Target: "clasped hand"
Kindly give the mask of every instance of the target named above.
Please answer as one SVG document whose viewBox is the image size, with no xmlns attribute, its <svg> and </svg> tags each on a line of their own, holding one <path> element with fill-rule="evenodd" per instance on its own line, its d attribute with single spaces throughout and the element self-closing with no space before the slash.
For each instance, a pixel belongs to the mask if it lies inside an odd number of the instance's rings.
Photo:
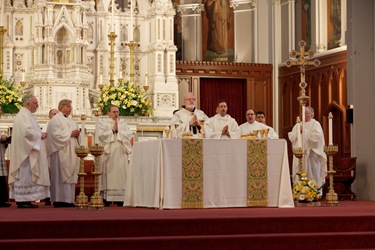
<svg viewBox="0 0 375 250">
<path fill-rule="evenodd" d="M 189 123 L 191 127 L 192 126 L 196 126 L 200 123 L 198 123 L 198 119 L 196 115 L 194 114 L 191 119 Z"/>
</svg>

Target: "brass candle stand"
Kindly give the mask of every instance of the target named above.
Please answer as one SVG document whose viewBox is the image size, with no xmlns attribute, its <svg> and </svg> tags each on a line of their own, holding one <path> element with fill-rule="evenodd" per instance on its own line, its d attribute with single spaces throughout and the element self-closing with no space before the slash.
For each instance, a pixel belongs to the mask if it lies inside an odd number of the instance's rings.
<svg viewBox="0 0 375 250">
<path fill-rule="evenodd" d="M 303 171 L 303 151 L 302 147 L 297 147 L 293 149 L 293 153 L 298 160 L 298 170 L 297 174 L 301 180 L 301 175 Z"/>
<path fill-rule="evenodd" d="M 99 180 L 101 173 L 99 163 L 100 165 L 99 160 L 100 156 L 104 151 L 104 147 L 98 144 L 93 145 L 89 146 L 89 150 L 91 154 L 95 157 L 95 165 L 94 172 L 91 173 L 94 177 L 95 187 L 95 191 L 93 195 L 91 196 L 90 201 L 90 205 L 88 206 L 99 209 L 104 207 L 103 199 L 100 194 L 99 185 L 100 185 Z"/>
<path fill-rule="evenodd" d="M 338 151 L 338 146 L 336 145 L 327 145 L 329 146 L 325 146 L 324 150 L 328 157 L 329 171 L 327 171 L 327 173 L 329 176 L 329 190 L 327 194 L 326 195 L 326 205 L 339 205 L 337 192 L 335 193 L 333 185 L 333 176 L 336 172 L 333 168 L 333 155 L 337 153 Z"/>
<path fill-rule="evenodd" d="M 84 159 L 88 154 L 89 151 L 88 150 L 85 146 L 78 146 L 75 148 L 75 152 L 78 157 L 80 157 L 80 171 L 78 174 L 80 182 L 80 192 L 78 196 L 76 198 L 76 206 L 80 208 L 87 207 L 88 207 L 89 203 L 88 202 L 88 196 L 85 195 L 84 188 L 84 179 L 87 174 L 85 173 L 84 168 Z"/>
</svg>

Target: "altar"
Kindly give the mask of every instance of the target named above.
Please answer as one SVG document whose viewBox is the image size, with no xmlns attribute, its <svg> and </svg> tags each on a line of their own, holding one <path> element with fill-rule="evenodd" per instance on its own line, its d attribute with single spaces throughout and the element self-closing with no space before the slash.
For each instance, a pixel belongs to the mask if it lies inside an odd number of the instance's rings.
<svg viewBox="0 0 375 250">
<path fill-rule="evenodd" d="M 178 209 L 182 208 L 182 139 L 165 139 L 158 140 L 135 142 L 128 170 L 124 206 L 139 207 L 147 207 L 163 209 Z M 243 207 L 247 207 L 247 140 L 241 139 L 203 139 L 203 192 L 204 208 Z M 267 167 L 268 207 L 294 207 L 291 188 L 287 151 L 287 145 L 285 139 L 267 140 Z"/>
</svg>

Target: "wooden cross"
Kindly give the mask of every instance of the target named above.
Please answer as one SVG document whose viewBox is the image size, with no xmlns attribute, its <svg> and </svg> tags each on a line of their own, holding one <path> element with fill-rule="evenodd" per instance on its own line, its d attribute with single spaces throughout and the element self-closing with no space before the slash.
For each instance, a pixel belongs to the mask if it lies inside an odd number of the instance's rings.
<svg viewBox="0 0 375 250">
<path fill-rule="evenodd" d="M 300 67 L 301 75 L 301 81 L 299 85 L 301 89 L 301 95 L 305 95 L 306 92 L 305 89 L 307 87 L 307 83 L 305 81 L 305 67 L 309 65 L 319 66 L 321 62 L 317 59 L 312 60 L 314 61 L 309 61 L 304 57 L 307 56 L 311 59 L 313 57 L 315 53 L 311 50 L 305 52 L 306 41 L 301 40 L 298 44 L 300 48 L 300 52 L 298 52 L 294 50 L 292 50 L 289 54 L 291 58 L 298 59 L 293 61 L 289 60 L 285 62 L 287 67 L 291 67 L 293 65 L 297 65 Z"/>
</svg>

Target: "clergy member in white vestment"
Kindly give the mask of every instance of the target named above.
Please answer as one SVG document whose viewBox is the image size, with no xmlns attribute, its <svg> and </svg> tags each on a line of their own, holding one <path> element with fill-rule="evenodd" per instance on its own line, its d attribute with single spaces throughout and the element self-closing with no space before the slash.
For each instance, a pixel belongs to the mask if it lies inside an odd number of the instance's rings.
<svg viewBox="0 0 375 250">
<path fill-rule="evenodd" d="M 247 109 L 246 116 L 247 122 L 244 123 L 240 125 L 240 132 L 241 136 L 245 136 L 251 134 L 255 130 L 267 129 L 268 127 L 268 126 L 262 123 L 256 121 L 255 117 L 256 119 L 255 113 L 253 109 L 249 109 L 248 111 Z M 268 139 L 271 139 L 270 136 L 271 135 L 268 135 Z M 258 132 L 258 137 L 260 136 Z"/>
<path fill-rule="evenodd" d="M 38 107 L 38 101 L 36 97 L 31 95 L 26 95 L 23 100 L 23 106 L 15 118 L 13 123 L 12 138 L 10 157 L 9 186 L 10 184 L 10 198 L 15 200 L 18 208 L 37 208 L 38 206 L 30 202 L 43 199 L 50 196 L 49 189 L 50 183 L 46 153 L 42 148 L 42 140 L 46 139 L 48 134 L 41 131 L 40 126 L 33 115 Z"/>
<path fill-rule="evenodd" d="M 275 130 L 271 127 L 266 124 L 266 120 L 265 113 L 262 111 L 257 111 L 256 114 L 256 121 L 264 124 L 268 127 L 269 131 L 268 134 L 268 138 L 273 139 L 279 139 L 279 137 Z"/>
<path fill-rule="evenodd" d="M 102 175 L 101 176 L 101 193 L 106 205 L 109 205 L 109 202 L 116 202 L 118 206 L 123 206 L 126 180 L 126 175 L 128 164 L 128 156 L 132 150 L 131 140 L 132 138 L 132 132 L 124 120 L 119 120 L 119 108 L 116 106 L 111 106 L 108 115 L 109 117 L 105 120 L 100 122 L 99 127 L 99 138 L 100 144 L 104 146 L 104 151 L 100 158 L 100 163 Z"/>
<path fill-rule="evenodd" d="M 236 139 L 240 138 L 240 132 L 239 127 L 235 119 L 233 119 L 230 115 L 226 114 L 228 109 L 227 104 L 224 100 L 220 100 L 217 105 L 216 112 L 217 114 L 209 119 L 207 123 L 208 128 L 206 132 L 207 134 L 206 138 L 219 139 Z"/>
<path fill-rule="evenodd" d="M 201 130 L 200 121 L 204 121 L 205 124 L 209 119 L 205 113 L 195 107 L 196 98 L 194 96 L 190 91 L 184 97 L 184 104 L 181 109 L 174 114 L 171 120 L 171 125 L 175 128 L 175 132 L 177 137 L 182 138 L 186 134 L 191 135 L 195 138 L 199 138 L 200 130 Z"/>
<path fill-rule="evenodd" d="M 80 134 L 77 124 L 74 120 L 69 117 L 72 110 L 71 100 L 64 99 L 59 102 L 58 108 L 60 112 L 57 114 L 49 121 L 47 129 L 49 136 L 46 142 L 47 154 L 50 158 L 51 176 L 51 201 L 54 207 L 74 207 L 75 197 L 75 187 L 78 179 L 79 165 L 79 158 L 75 153 L 75 147 L 78 146 L 78 138 Z"/>
<path fill-rule="evenodd" d="M 321 126 L 319 122 L 313 119 L 314 115 L 314 111 L 312 107 L 306 107 L 305 112 L 305 122 L 302 129 L 302 125 L 299 132 L 297 124 L 293 127 L 292 131 L 288 133 L 289 140 L 291 141 L 293 148 L 298 147 L 298 133 L 300 133 L 303 128 L 303 144 L 305 152 L 305 164 L 303 164 L 303 171 L 306 172 L 308 179 L 314 179 L 317 183 L 320 188 L 325 182 L 325 178 L 327 174 L 327 158 L 323 148 L 325 144 L 323 131 Z M 293 181 L 299 181 L 298 170 L 298 159 L 293 155 Z"/>
</svg>

